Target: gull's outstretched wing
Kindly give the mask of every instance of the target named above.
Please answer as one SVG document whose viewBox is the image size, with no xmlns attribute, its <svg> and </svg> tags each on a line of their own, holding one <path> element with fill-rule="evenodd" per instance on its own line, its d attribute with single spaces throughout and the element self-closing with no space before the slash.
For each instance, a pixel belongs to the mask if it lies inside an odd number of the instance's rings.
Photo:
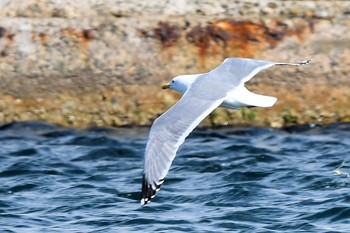
<svg viewBox="0 0 350 233">
<path fill-rule="evenodd" d="M 145 205 L 153 198 L 163 182 L 179 147 L 184 141 L 189 134 L 205 117 L 222 103 L 230 93 L 250 79 L 261 70 L 266 69 L 275 65 L 300 65 L 304 63 L 280 63 L 247 59 L 235 58 L 227 58 L 221 65 L 210 72 L 200 75 L 178 102 L 167 111 L 154 121 L 150 132 L 149 139 L 146 146 L 142 187 L 141 199 L 141 204 Z"/>
<path fill-rule="evenodd" d="M 292 63 L 270 62 L 272 61 L 259 60 L 240 58 L 226 58 L 222 64 L 215 69 L 210 72 L 214 72 L 218 75 L 221 73 L 225 73 L 229 75 L 238 82 L 244 83 L 248 81 L 255 75 L 261 71 L 265 69 L 269 68 L 275 65 L 279 65 L 298 66 L 309 64 L 310 60 L 301 61 L 301 62 Z"/>
<path fill-rule="evenodd" d="M 230 89 L 225 85 L 221 85 L 215 84 L 216 79 L 206 74 L 200 77 L 182 97 L 178 102 L 167 111 L 155 120 L 151 128 L 149 139 L 146 148 L 144 166 L 142 189 L 142 197 L 141 204 L 145 205 L 153 198 L 163 182 L 179 147 L 192 130 L 210 113 L 222 103 Z M 212 85 L 218 85 L 218 89 L 213 89 L 209 87 Z"/>
</svg>

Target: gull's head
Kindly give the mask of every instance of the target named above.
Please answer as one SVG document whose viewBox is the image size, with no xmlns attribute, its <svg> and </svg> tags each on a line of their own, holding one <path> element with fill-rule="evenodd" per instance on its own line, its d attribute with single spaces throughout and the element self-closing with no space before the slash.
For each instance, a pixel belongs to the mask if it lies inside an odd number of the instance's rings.
<svg viewBox="0 0 350 233">
<path fill-rule="evenodd" d="M 184 75 L 178 76 L 172 79 L 169 83 L 162 86 L 163 89 L 171 89 L 179 92 L 182 94 L 184 94 L 200 74 L 197 74 L 193 75 Z"/>
</svg>

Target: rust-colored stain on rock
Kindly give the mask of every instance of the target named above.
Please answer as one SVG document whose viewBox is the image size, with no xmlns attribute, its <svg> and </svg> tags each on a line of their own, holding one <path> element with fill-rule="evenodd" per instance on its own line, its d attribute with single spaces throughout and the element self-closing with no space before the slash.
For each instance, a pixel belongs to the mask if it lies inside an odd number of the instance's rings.
<svg viewBox="0 0 350 233">
<path fill-rule="evenodd" d="M 149 37 L 154 38 L 160 41 L 161 45 L 164 47 L 170 47 L 174 45 L 180 39 L 182 32 L 182 31 L 179 25 L 177 24 L 164 21 L 160 21 L 157 26 L 152 30 L 149 32 L 145 30 L 140 31 L 141 35 L 145 37 Z"/>
<path fill-rule="evenodd" d="M 14 39 L 15 34 L 11 33 L 5 28 L 0 26 L 0 39 L 3 38 L 7 39 L 8 44 L 13 44 L 11 43 L 15 40 Z"/>
<path fill-rule="evenodd" d="M 90 57 L 89 54 L 89 49 L 91 41 L 96 38 L 97 34 L 96 30 L 92 29 L 83 29 L 65 28 L 67 29 L 62 29 L 60 32 L 62 36 L 69 38 L 76 42 L 79 46 L 81 50 L 80 52 L 81 58 L 86 66 L 89 66 Z"/>
<path fill-rule="evenodd" d="M 287 36 L 297 36 L 298 40 L 301 40 L 303 35 L 307 29 L 312 32 L 312 24 L 308 23 L 305 25 L 299 26 L 295 28 L 291 28 L 286 24 L 281 21 L 273 21 L 268 26 L 265 22 L 257 23 L 246 21 L 237 21 L 230 19 L 223 19 L 209 23 L 205 26 L 198 25 L 192 28 L 186 35 L 186 39 L 191 43 L 192 43 L 199 48 L 199 57 L 203 66 L 205 63 L 205 57 L 210 53 L 216 53 L 221 52 L 226 56 L 253 57 L 258 52 L 266 48 L 273 48 Z"/>
<path fill-rule="evenodd" d="M 49 36 L 45 33 L 42 32 L 38 34 L 38 37 L 41 43 L 41 44 L 45 44 L 49 39 Z"/>
<path fill-rule="evenodd" d="M 240 21 L 229 19 L 220 19 L 206 24 L 205 26 L 199 24 L 192 27 L 182 27 L 175 23 L 161 21 L 155 28 L 149 31 L 144 30 L 140 31 L 142 36 L 157 39 L 164 48 L 174 47 L 184 34 L 186 41 L 198 48 L 198 53 L 201 64 L 205 67 L 205 58 L 211 54 L 222 54 L 226 57 L 230 56 L 245 57 L 254 57 L 259 52 L 267 48 L 273 48 L 287 37 L 295 36 L 298 42 L 302 41 L 302 36 L 307 32 L 313 32 L 313 23 L 306 20 L 298 26 L 293 27 L 280 20 L 275 20 L 268 23 L 262 21 L 258 23 L 244 20 Z"/>
<path fill-rule="evenodd" d="M 66 37 L 75 37 L 84 42 L 88 42 L 96 37 L 96 32 L 92 29 L 81 29 L 67 28 L 61 30 L 61 34 Z"/>
<path fill-rule="evenodd" d="M 6 31 L 6 29 L 5 28 L 0 26 L 0 37 L 1 39 L 4 35 L 5 37 Z"/>
</svg>

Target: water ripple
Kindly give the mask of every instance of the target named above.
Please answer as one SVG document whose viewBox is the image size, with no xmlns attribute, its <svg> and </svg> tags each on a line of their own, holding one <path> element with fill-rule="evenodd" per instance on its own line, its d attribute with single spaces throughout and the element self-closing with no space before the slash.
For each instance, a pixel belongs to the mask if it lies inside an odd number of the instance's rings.
<svg viewBox="0 0 350 233">
<path fill-rule="evenodd" d="M 17 122 L 0 126 L 0 232 L 268 232 L 348 232 L 350 219 L 350 123 L 340 123 L 323 126 L 309 124 L 281 129 L 259 128 L 233 128 L 203 129 L 193 132 L 180 149 L 161 190 L 153 202 L 148 206 L 143 208 L 139 206 L 143 154 L 147 139 L 148 128 L 93 128 L 82 130 L 63 128 L 39 122 Z"/>
</svg>

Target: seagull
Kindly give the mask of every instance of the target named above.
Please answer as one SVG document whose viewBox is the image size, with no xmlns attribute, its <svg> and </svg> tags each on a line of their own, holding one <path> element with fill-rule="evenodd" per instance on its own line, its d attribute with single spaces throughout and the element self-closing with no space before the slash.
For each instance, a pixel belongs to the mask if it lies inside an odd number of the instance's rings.
<svg viewBox="0 0 350 233">
<path fill-rule="evenodd" d="M 271 107 L 276 103 L 277 98 L 269 96 L 260 95 L 249 91 L 244 85 L 248 81 L 255 75 L 261 71 L 277 65 L 286 66 L 299 66 L 309 64 L 309 60 L 293 63 L 287 63 L 241 58 L 226 58 L 221 65 L 207 73 L 196 74 L 192 75 L 183 75 L 175 77 L 167 84 L 163 86 L 163 89 L 172 89 L 183 94 L 179 101 L 154 121 L 150 130 L 149 137 L 145 151 L 141 198 L 142 207 L 151 201 L 159 190 L 167 174 L 179 148 L 184 143 L 185 139 L 199 123 L 217 107 L 222 107 L 232 109 L 238 109 L 244 107 Z"/>
</svg>

